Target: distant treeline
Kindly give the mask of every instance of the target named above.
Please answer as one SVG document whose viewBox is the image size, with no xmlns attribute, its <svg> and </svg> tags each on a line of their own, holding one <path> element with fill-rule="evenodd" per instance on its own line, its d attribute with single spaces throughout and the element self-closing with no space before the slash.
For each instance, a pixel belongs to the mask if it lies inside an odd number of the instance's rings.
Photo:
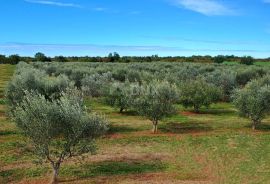
<svg viewBox="0 0 270 184">
<path fill-rule="evenodd" d="M 167 57 L 159 57 L 158 55 L 148 56 L 121 56 L 115 52 L 110 54 L 106 57 L 99 57 L 81 56 L 83 57 L 71 56 L 67 57 L 65 56 L 61 56 L 49 57 L 44 54 L 39 52 L 40 53 L 36 53 L 34 57 L 25 57 L 17 55 L 9 55 L 11 56 L 0 55 L 0 64 L 16 64 L 22 61 L 29 63 L 32 62 L 121 62 L 125 63 L 134 62 L 155 62 L 159 61 L 168 62 L 183 62 L 206 63 L 212 63 L 235 62 L 241 62 L 245 64 L 251 64 L 254 62 L 270 62 L 270 57 L 265 59 L 256 59 L 249 56 L 245 56 L 241 57 L 232 55 L 220 55 L 215 57 L 206 55 L 207 56 L 193 56 L 187 57 L 183 56 Z"/>
</svg>

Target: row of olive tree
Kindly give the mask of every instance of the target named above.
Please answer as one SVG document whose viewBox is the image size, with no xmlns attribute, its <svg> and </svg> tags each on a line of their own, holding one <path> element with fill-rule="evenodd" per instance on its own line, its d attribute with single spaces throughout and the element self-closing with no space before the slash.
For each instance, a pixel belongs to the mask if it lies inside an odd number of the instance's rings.
<svg viewBox="0 0 270 184">
<path fill-rule="evenodd" d="M 256 66 L 244 66 L 239 67 L 239 65 L 231 66 L 226 65 L 206 64 L 182 63 L 172 63 L 158 62 L 156 63 L 132 63 L 128 64 L 124 63 L 33 63 L 32 65 L 53 76 L 64 75 L 68 76 L 69 79 L 73 81 L 78 88 L 84 88 L 85 92 L 92 96 L 102 96 L 100 89 L 107 86 L 113 81 L 124 82 L 127 80 L 131 82 L 148 83 L 154 80 L 165 80 L 173 84 L 173 83 L 177 84 L 182 83 L 188 80 L 199 78 L 204 78 L 206 82 L 214 85 L 222 89 L 222 101 L 230 101 L 230 97 L 235 88 L 242 88 L 249 82 L 254 79 L 259 78 L 269 73 L 269 69 Z"/>
<path fill-rule="evenodd" d="M 185 107 L 193 107 L 194 111 L 198 113 L 202 106 L 208 107 L 213 103 L 220 101 L 222 94 L 222 90 L 214 85 L 208 83 L 202 79 L 195 80 L 192 80 L 182 83 L 179 88 L 167 82 L 161 82 L 155 81 L 141 86 L 137 83 L 132 85 L 128 82 L 122 83 L 113 83 L 106 98 L 110 105 L 119 108 L 121 113 L 123 110 L 132 109 L 136 110 L 139 114 L 151 120 L 153 124 L 153 132 L 156 133 L 157 129 L 158 121 L 163 119 L 165 117 L 173 114 L 177 111 L 174 107 L 175 103 L 179 103 Z M 263 118 L 270 113 L 270 76 L 267 75 L 261 79 L 254 80 L 247 84 L 245 88 L 236 89 L 232 96 L 233 101 L 240 114 L 240 115 L 252 119 L 252 128 L 255 129 L 258 124 L 260 124 Z"/>
<path fill-rule="evenodd" d="M 105 102 L 110 105 L 118 109 L 121 114 L 125 110 L 131 109 L 136 111 L 140 115 L 145 117 L 152 121 L 153 125 L 153 132 L 156 133 L 157 129 L 158 122 L 164 118 L 177 112 L 175 106 L 176 104 L 180 104 L 186 107 L 193 107 L 195 112 L 199 112 L 199 111 L 202 106 L 209 107 L 213 103 L 217 102 L 221 99 L 222 93 L 220 89 L 213 85 L 208 84 L 205 80 L 201 79 L 191 81 L 187 81 L 177 86 L 166 81 L 153 81 L 149 83 L 145 83 L 141 84 L 137 83 L 131 83 L 128 81 L 122 83 L 118 82 L 114 82 L 107 88 L 107 92 L 105 92 Z"/>
<path fill-rule="evenodd" d="M 163 81 L 167 81 L 171 84 L 178 84 L 178 88 L 179 98 L 178 102 L 186 107 L 193 107 L 196 112 L 203 106 L 208 106 L 212 103 L 217 101 L 220 97 L 224 101 L 230 101 L 233 93 L 235 89 L 242 88 L 251 81 L 262 77 L 268 74 L 268 69 L 254 66 L 250 67 L 242 66 L 208 65 L 185 63 L 142 63 L 122 64 L 116 63 L 112 64 L 108 63 L 82 63 L 78 64 L 70 63 L 64 64 L 58 63 L 46 64 L 34 63 L 33 66 L 39 69 L 36 73 L 42 71 L 40 75 L 45 77 L 39 77 L 45 81 L 49 78 L 59 81 L 59 83 L 68 84 L 64 81 L 71 81 L 87 95 L 94 97 L 105 97 L 108 103 L 116 108 L 118 105 L 120 112 L 134 107 L 134 99 L 138 98 L 131 95 L 129 85 L 141 86 L 150 84 L 156 80 Z M 45 85 L 41 85 L 40 90 L 43 93 L 48 91 L 43 89 Z M 51 77 L 46 77 L 45 71 Z M 23 67 L 29 67 L 32 65 L 27 65 Z M 13 85 L 18 87 L 18 84 Z M 33 78 L 40 78 L 31 76 Z M 51 88 L 55 90 L 58 88 Z M 39 85 L 33 85 L 36 87 Z"/>
<path fill-rule="evenodd" d="M 148 84 L 141 85 L 138 83 L 131 83 L 127 81 L 123 83 L 116 82 L 111 85 L 107 92 L 105 96 L 105 102 L 110 105 L 114 107 L 119 109 L 120 113 L 121 113 L 125 110 L 131 109 L 137 111 L 141 115 L 145 117 L 150 120 L 153 124 L 153 132 L 157 134 L 157 126 L 159 121 L 165 117 L 175 113 L 176 111 L 174 105 L 177 101 L 178 94 L 177 89 L 175 86 L 163 81 L 154 81 Z"/>
</svg>

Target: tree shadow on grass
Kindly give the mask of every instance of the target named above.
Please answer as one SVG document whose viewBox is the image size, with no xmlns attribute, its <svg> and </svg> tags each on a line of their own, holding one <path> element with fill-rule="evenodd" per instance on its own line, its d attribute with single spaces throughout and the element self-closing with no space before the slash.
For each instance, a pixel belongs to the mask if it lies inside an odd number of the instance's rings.
<svg viewBox="0 0 270 184">
<path fill-rule="evenodd" d="M 257 130 L 264 131 L 270 131 L 270 125 L 268 124 L 261 124 L 257 126 Z"/>
<path fill-rule="evenodd" d="M 228 109 L 206 109 L 202 111 L 202 114 L 206 114 L 221 115 L 234 115 L 236 112 L 234 110 Z"/>
<path fill-rule="evenodd" d="M 128 126 L 114 125 L 110 125 L 109 128 L 108 132 L 107 132 L 109 135 L 117 133 L 127 133 L 139 131 L 141 130 L 138 128 L 136 128 Z"/>
<path fill-rule="evenodd" d="M 268 124 L 262 124 L 264 123 L 257 125 L 256 128 L 257 131 L 262 131 L 266 132 L 270 131 L 270 125 Z M 251 122 L 250 124 L 245 126 L 247 128 L 253 129 L 252 128 Z"/>
<path fill-rule="evenodd" d="M 1 131 L 0 129 L 0 136 L 14 135 L 18 134 L 18 132 L 14 131 Z"/>
<path fill-rule="evenodd" d="M 166 165 L 160 161 L 158 160 L 154 160 L 156 161 L 108 161 L 91 164 L 89 164 L 83 165 L 79 167 L 75 167 L 63 168 L 60 174 L 60 176 L 70 176 L 82 179 L 92 178 L 100 176 L 111 176 L 120 175 L 139 174 L 157 172 L 158 172 L 162 171 L 166 169 Z M 62 182 L 70 182 L 70 180 L 67 180 L 63 181 L 62 179 Z"/>
<path fill-rule="evenodd" d="M 129 116 L 138 116 L 138 113 L 136 111 L 132 110 L 130 111 L 124 111 L 123 114 Z"/>
<path fill-rule="evenodd" d="M 214 115 L 218 115 L 222 116 L 227 115 L 233 115 L 237 113 L 233 110 L 231 109 L 203 109 L 197 114 L 200 115 L 200 114 L 207 115 L 207 114 Z"/>
<path fill-rule="evenodd" d="M 48 169 L 45 167 L 39 167 L 35 168 L 10 168 L 12 169 L 1 171 L 0 169 L 0 183 L 16 183 L 20 181 L 25 178 L 31 178 L 31 179 L 40 177 L 45 175 L 46 174 Z"/>
<path fill-rule="evenodd" d="M 213 128 L 202 123 L 195 123 L 191 122 L 185 123 L 180 123 L 170 122 L 161 127 L 161 130 L 165 132 L 178 133 L 184 134 L 189 133 L 193 133 L 208 132 L 213 130 Z"/>
</svg>

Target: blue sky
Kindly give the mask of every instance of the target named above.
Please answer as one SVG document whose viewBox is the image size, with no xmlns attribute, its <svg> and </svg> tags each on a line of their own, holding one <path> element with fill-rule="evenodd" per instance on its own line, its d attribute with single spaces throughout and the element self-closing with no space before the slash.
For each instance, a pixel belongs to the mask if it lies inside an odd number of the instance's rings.
<svg viewBox="0 0 270 184">
<path fill-rule="evenodd" d="M 51 56 L 58 55 L 78 55 L 103 56 L 115 51 L 123 55 L 148 55 L 157 54 L 161 56 L 179 56 L 231 54 L 242 56 L 247 55 L 261 58 L 270 56 L 270 0 L 90 0 L 0 0 L 0 53 L 8 55 L 17 53 L 21 55 L 30 56 L 39 51 Z"/>
</svg>

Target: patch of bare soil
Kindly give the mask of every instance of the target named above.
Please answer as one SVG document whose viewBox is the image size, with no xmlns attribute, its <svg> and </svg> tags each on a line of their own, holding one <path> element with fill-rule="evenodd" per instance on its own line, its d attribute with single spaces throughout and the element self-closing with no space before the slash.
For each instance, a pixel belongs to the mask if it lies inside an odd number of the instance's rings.
<svg viewBox="0 0 270 184">
<path fill-rule="evenodd" d="M 0 171 L 6 171 L 16 169 L 32 168 L 36 166 L 36 165 L 30 162 L 28 163 L 14 163 L 6 165 L 1 167 Z"/>
<path fill-rule="evenodd" d="M 49 176 L 48 178 L 37 179 L 25 180 L 22 181 L 17 184 L 49 184 L 50 182 Z"/>
<path fill-rule="evenodd" d="M 108 152 L 102 153 L 97 154 L 99 155 L 94 155 L 87 157 L 82 160 L 79 160 L 75 158 L 67 160 L 68 161 L 64 164 L 67 165 L 72 165 L 75 163 L 83 162 L 84 163 L 91 163 L 108 162 L 106 161 L 113 162 L 121 162 L 132 163 L 137 162 L 142 163 L 140 162 L 155 161 L 167 160 L 172 159 L 171 156 L 172 155 L 161 153 L 153 153 L 149 154 L 135 153 L 131 153 L 127 151 L 121 151 L 122 153 L 112 155 L 112 154 Z"/>
<path fill-rule="evenodd" d="M 0 112 L 0 116 L 1 118 L 5 118 L 6 117 L 6 113 L 4 112 Z"/>
<path fill-rule="evenodd" d="M 202 173 L 201 173 L 203 178 L 204 177 L 213 180 L 211 181 L 215 181 L 217 179 L 214 173 L 215 173 L 215 167 L 211 161 L 210 163 L 208 159 L 207 158 L 207 153 L 203 153 L 196 155 L 194 158 L 197 162 L 203 166 Z"/>
</svg>

